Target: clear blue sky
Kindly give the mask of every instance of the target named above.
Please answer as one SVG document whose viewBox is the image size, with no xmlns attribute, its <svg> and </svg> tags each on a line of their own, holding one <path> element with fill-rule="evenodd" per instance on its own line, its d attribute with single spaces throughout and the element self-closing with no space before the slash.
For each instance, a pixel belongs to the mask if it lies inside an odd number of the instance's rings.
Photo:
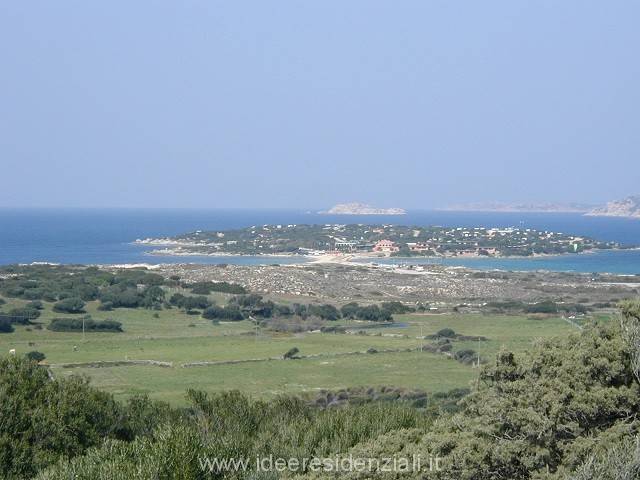
<svg viewBox="0 0 640 480">
<path fill-rule="evenodd" d="M 569 201 L 598 202 L 640 192 L 640 1 L 523 1 L 353 1 L 36 1 L 6 0 L 0 3 L 0 206 L 323 207 L 337 202 L 359 200 L 382 206 L 428 208 L 469 201 Z"/>
</svg>

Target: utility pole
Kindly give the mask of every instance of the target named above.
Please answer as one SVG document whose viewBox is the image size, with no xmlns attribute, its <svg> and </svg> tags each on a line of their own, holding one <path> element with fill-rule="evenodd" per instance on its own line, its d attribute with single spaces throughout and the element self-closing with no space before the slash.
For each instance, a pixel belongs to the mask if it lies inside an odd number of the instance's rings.
<svg viewBox="0 0 640 480">
<path fill-rule="evenodd" d="M 254 322 L 255 328 L 255 332 L 254 343 L 257 343 L 258 339 L 258 323 L 253 316 L 249 315 L 249 319 Z"/>
</svg>

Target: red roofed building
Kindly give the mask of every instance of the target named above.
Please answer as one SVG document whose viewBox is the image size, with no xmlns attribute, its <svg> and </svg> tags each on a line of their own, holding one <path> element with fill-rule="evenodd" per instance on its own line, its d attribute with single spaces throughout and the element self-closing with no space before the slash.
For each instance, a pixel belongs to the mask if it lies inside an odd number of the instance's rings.
<svg viewBox="0 0 640 480">
<path fill-rule="evenodd" d="M 374 245 L 373 250 L 375 252 L 395 252 L 399 251 L 399 247 L 393 241 L 389 240 L 380 240 Z"/>
</svg>

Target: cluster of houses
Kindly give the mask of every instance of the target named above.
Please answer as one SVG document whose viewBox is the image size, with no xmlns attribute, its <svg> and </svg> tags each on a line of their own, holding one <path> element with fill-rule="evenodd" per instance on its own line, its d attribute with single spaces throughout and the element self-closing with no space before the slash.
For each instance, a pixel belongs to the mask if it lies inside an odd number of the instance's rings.
<svg viewBox="0 0 640 480">
<path fill-rule="evenodd" d="M 335 241 L 333 251 L 343 253 L 360 253 L 369 252 L 387 254 L 395 253 L 400 251 L 400 245 L 392 240 L 387 239 L 383 239 L 371 244 L 361 243 L 349 241 Z M 440 244 L 428 242 L 409 242 L 405 244 L 409 250 L 414 253 L 423 253 L 432 252 L 433 254 L 441 248 Z M 473 248 L 469 249 L 461 249 L 451 253 L 457 256 L 473 256 L 484 255 L 489 256 L 496 255 L 499 251 L 495 248 Z"/>
<path fill-rule="evenodd" d="M 334 251 L 343 253 L 366 252 L 389 253 L 399 252 L 400 248 L 394 241 L 384 239 L 386 240 L 381 240 L 373 244 L 362 243 L 347 241 L 334 241 Z"/>
<path fill-rule="evenodd" d="M 401 237 L 406 236 L 408 241 L 397 242 L 388 238 L 384 238 L 375 242 L 372 240 L 366 241 L 364 235 L 356 233 L 353 239 L 331 235 L 332 241 L 326 243 L 326 250 L 337 253 L 373 253 L 390 255 L 401 251 L 418 255 L 433 255 L 459 257 L 499 256 L 512 253 L 519 254 L 523 251 L 533 251 L 534 246 L 539 249 L 547 248 L 553 251 L 568 247 L 577 252 L 584 241 L 583 237 L 564 236 L 558 233 L 511 227 L 506 228 L 458 227 L 456 228 L 444 228 L 435 231 L 425 238 L 424 231 L 416 229 L 399 232 L 391 232 Z M 371 228 L 371 232 L 383 236 L 389 232 L 384 227 Z M 341 233 L 345 226 L 328 226 L 324 228 Z M 360 235 L 360 241 L 356 240 Z"/>
<path fill-rule="evenodd" d="M 369 252 L 387 254 L 395 253 L 400 251 L 400 245 L 392 240 L 387 239 L 383 239 L 372 244 L 368 244 L 349 241 L 335 241 L 333 251 L 343 253 L 360 253 Z M 450 252 L 450 255 L 461 256 L 494 256 L 500 253 L 497 248 L 479 247 L 474 248 L 458 249 Z M 434 254 L 441 249 L 442 245 L 435 242 L 407 242 L 406 246 L 410 252 L 418 254 L 430 253 Z"/>
</svg>

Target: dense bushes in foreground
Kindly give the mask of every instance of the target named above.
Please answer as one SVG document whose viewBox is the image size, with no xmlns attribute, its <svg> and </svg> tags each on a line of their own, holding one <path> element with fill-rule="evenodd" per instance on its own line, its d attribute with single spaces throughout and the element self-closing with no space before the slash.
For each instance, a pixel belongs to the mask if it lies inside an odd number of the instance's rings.
<svg viewBox="0 0 640 480">
<path fill-rule="evenodd" d="M 84 453 L 87 448 L 101 445 L 106 438 L 126 440 L 138 434 L 128 421 L 128 408 L 115 402 L 111 396 L 88 386 L 86 380 L 76 377 L 51 381 L 46 370 L 32 361 L 14 358 L 0 359 L 0 479 L 17 479 L 30 478 L 40 470 L 63 457 L 71 457 Z"/>
<path fill-rule="evenodd" d="M 9 358 L 0 361 L 0 478 L 10 480 L 32 478 L 37 472 L 40 479 L 134 479 L 138 480 L 222 478 L 203 474 L 199 467 L 198 457 L 205 454 L 215 456 L 248 456 L 264 452 L 287 456 L 310 455 L 327 455 L 398 429 L 427 427 L 430 422 L 429 416 L 405 405 L 375 403 L 363 406 L 324 410 L 316 408 L 300 398 L 280 397 L 268 402 L 252 400 L 239 392 L 228 392 L 209 396 L 200 392 L 188 391 L 189 406 L 184 409 L 171 409 L 164 405 L 139 397 L 120 405 L 108 394 L 89 387 L 84 379 L 77 377 L 51 380 L 46 369 L 29 360 Z"/>
<path fill-rule="evenodd" d="M 67 480 L 71 478 L 112 480 L 130 478 L 150 480 L 158 478 L 186 480 L 216 478 L 278 478 L 273 476 L 249 476 L 244 472 L 221 474 L 214 471 L 212 475 L 200 468 L 200 460 L 204 458 L 252 458 L 265 454 L 285 458 L 324 457 L 373 439 L 390 432 L 407 429 L 426 429 L 430 423 L 429 417 L 415 409 L 399 405 L 377 403 L 337 409 L 320 409 L 310 406 L 301 399 L 282 397 L 269 402 L 253 401 L 236 391 L 209 396 L 203 393 L 190 391 L 189 396 L 190 405 L 188 417 L 179 422 L 159 424 L 151 436 L 140 437 L 133 442 L 108 441 L 100 448 L 93 449 L 85 456 L 62 462 L 38 476 L 39 480 Z"/>
</svg>

